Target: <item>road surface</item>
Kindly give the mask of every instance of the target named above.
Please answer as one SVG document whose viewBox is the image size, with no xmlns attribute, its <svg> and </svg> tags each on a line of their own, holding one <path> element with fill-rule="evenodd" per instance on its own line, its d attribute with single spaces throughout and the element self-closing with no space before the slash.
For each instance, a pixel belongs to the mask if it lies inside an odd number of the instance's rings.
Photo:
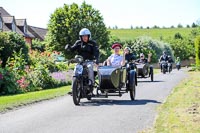
<svg viewBox="0 0 200 133">
<path fill-rule="evenodd" d="M 155 75 L 155 82 L 150 82 L 149 83 L 150 79 L 140 79 L 137 87 L 136 88 L 136 101 L 130 101 L 129 93 L 125 94 L 121 97 L 110 97 L 107 99 L 93 99 L 92 101 L 82 100 L 81 106 L 74 106 L 71 96 L 66 96 L 51 100 L 33 104 L 0 115 L 0 133 L 136 133 L 145 129 L 153 126 L 153 123 L 157 114 L 156 107 L 165 101 L 167 97 L 175 86 L 184 78 L 188 75 L 182 70 L 178 71 L 174 69 L 171 74 L 159 74 Z"/>
</svg>

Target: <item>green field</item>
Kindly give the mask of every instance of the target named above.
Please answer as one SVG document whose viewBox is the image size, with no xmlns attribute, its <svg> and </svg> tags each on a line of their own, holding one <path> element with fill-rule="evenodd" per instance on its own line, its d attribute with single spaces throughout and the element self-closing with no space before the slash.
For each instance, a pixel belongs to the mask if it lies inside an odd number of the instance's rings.
<svg viewBox="0 0 200 133">
<path fill-rule="evenodd" d="M 175 33 L 179 33 L 178 32 L 184 37 L 188 36 L 191 32 L 194 29 L 192 28 L 169 28 L 164 29 L 160 28 L 161 29 L 122 29 L 108 30 L 112 33 L 110 34 L 113 35 L 117 37 L 122 40 L 131 40 L 140 36 L 149 36 L 153 38 L 153 39 L 157 39 L 160 40 L 160 38 L 165 39 L 170 38 L 168 37 L 173 37 Z"/>
</svg>

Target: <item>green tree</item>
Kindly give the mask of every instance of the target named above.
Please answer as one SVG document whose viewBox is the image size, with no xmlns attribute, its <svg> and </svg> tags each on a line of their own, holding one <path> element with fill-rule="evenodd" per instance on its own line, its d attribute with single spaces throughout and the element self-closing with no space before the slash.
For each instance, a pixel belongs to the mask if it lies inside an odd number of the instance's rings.
<svg viewBox="0 0 200 133">
<path fill-rule="evenodd" d="M 167 41 L 171 44 L 171 48 L 172 48 L 174 52 L 174 56 L 176 57 L 180 57 L 183 60 L 191 58 L 189 57 L 194 57 L 195 54 L 194 45 L 193 41 L 187 38 L 183 38 L 185 39 L 172 39 Z"/>
<path fill-rule="evenodd" d="M 193 22 L 191 26 L 192 28 L 196 28 L 197 26 L 198 25 Z"/>
<path fill-rule="evenodd" d="M 67 53 L 66 52 L 64 48 L 66 44 L 74 44 L 77 39 L 79 39 L 79 31 L 83 28 L 87 28 L 91 31 L 92 35 L 92 38 L 96 41 L 99 46 L 100 50 L 105 50 L 108 46 L 109 37 L 109 33 L 103 21 L 103 18 L 98 10 L 94 9 L 91 5 L 86 4 L 86 2 L 83 2 L 81 6 L 78 6 L 78 5 L 74 3 L 70 5 L 65 4 L 62 8 L 57 8 L 53 14 L 51 14 L 50 19 L 48 26 L 48 34 L 46 39 L 47 45 L 51 50 L 55 50 L 63 52 L 65 52 L 67 58 L 70 58 L 74 56 L 74 53 Z"/>
<path fill-rule="evenodd" d="M 155 25 L 151 28 L 155 29 L 159 29 L 160 27 L 156 25 Z"/>
<path fill-rule="evenodd" d="M 133 29 L 133 26 L 131 25 L 130 29 Z"/>
<path fill-rule="evenodd" d="M 119 26 L 115 25 L 114 29 L 118 29 L 118 27 Z"/>
<path fill-rule="evenodd" d="M 190 28 L 190 25 L 186 25 L 187 28 Z"/>
<path fill-rule="evenodd" d="M 195 40 L 195 54 L 196 52 L 195 56 L 196 54 L 195 60 L 196 58 L 196 66 L 199 67 L 200 67 L 200 36 L 197 36 Z"/>
<path fill-rule="evenodd" d="M 177 26 L 177 28 L 183 28 L 183 25 L 179 23 Z"/>
<path fill-rule="evenodd" d="M 173 25 L 169 28 L 175 28 Z"/>
</svg>

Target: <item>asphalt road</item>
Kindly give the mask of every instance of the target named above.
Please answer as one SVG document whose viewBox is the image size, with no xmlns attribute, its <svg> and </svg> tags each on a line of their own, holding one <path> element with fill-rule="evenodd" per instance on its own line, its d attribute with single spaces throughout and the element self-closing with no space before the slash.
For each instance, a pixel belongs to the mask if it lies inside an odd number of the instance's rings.
<svg viewBox="0 0 200 133">
<path fill-rule="evenodd" d="M 129 94 L 125 94 L 121 97 L 111 97 L 107 99 L 93 99 L 92 101 L 82 100 L 81 106 L 74 106 L 71 96 L 65 96 L 63 97 L 26 106 L 16 110 L 8 112 L 4 114 L 0 114 L 0 133 L 135 133 L 143 130 L 152 126 L 154 121 L 157 114 L 156 107 L 162 103 L 170 93 L 175 86 L 188 75 L 182 70 L 178 71 L 174 69 L 171 74 L 159 74 L 155 75 L 155 82 L 150 82 L 149 83 L 150 79 L 139 79 L 138 85 L 136 89 L 136 101 L 130 101 Z"/>
</svg>

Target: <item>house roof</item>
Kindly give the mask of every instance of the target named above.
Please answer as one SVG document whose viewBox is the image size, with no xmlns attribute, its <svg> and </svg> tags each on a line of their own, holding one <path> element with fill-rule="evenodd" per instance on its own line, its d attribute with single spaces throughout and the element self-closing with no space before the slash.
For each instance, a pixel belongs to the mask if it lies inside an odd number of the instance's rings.
<svg viewBox="0 0 200 133">
<path fill-rule="evenodd" d="M 16 32 L 21 35 L 25 36 L 25 35 L 16 25 Z"/>
<path fill-rule="evenodd" d="M 41 40 L 44 40 L 47 33 L 47 29 L 43 28 L 36 27 L 28 25 L 28 30 L 37 38 Z"/>
<path fill-rule="evenodd" d="M 27 32 L 26 37 L 35 38 L 35 37 L 28 29 Z"/>
<path fill-rule="evenodd" d="M 15 21 L 14 16 L 9 16 L 5 17 L 2 17 L 4 22 L 4 27 L 5 25 L 6 27 L 5 26 L 4 31 L 13 31 L 12 30 L 11 28 L 10 30 L 5 24 L 12 24 L 13 21 Z M 21 35 L 25 36 L 25 35 L 17 26 L 16 24 L 16 32 Z M 9 29 L 9 30 L 8 30 L 8 29 Z"/>
<path fill-rule="evenodd" d="M 3 22 L 6 23 L 12 24 L 11 23 L 13 22 L 14 16 L 8 16 L 6 17 L 1 17 L 3 18 Z"/>
<path fill-rule="evenodd" d="M 15 19 L 16 21 L 16 25 L 18 26 L 19 30 L 20 30 L 23 32 L 25 32 L 22 30 L 23 28 L 22 29 L 19 27 L 24 27 L 26 23 L 26 19 Z M 26 38 L 27 37 L 35 38 L 35 37 L 27 28 L 27 33 L 23 33 Z"/>
<path fill-rule="evenodd" d="M 16 25 L 19 26 L 24 26 L 26 22 L 26 19 L 15 19 L 16 21 Z"/>
<path fill-rule="evenodd" d="M 4 23 L 3 25 L 3 31 L 11 31 L 11 29 L 9 29 Z"/>
<path fill-rule="evenodd" d="M 12 16 L 2 7 L 0 7 L 0 12 L 1 16 Z"/>
<path fill-rule="evenodd" d="M 15 19 L 15 17 L 10 15 L 3 7 L 0 7 L 0 16 L 3 20 L 3 31 L 12 31 L 11 27 L 9 27 L 13 22 L 13 20 L 16 24 L 16 32 L 19 34 L 25 36 L 23 37 L 37 38 L 41 40 L 44 40 L 45 36 L 47 32 L 47 29 L 31 26 L 28 25 L 27 27 L 28 27 L 27 31 L 25 34 L 22 27 L 24 27 L 26 23 L 26 19 Z"/>
</svg>

